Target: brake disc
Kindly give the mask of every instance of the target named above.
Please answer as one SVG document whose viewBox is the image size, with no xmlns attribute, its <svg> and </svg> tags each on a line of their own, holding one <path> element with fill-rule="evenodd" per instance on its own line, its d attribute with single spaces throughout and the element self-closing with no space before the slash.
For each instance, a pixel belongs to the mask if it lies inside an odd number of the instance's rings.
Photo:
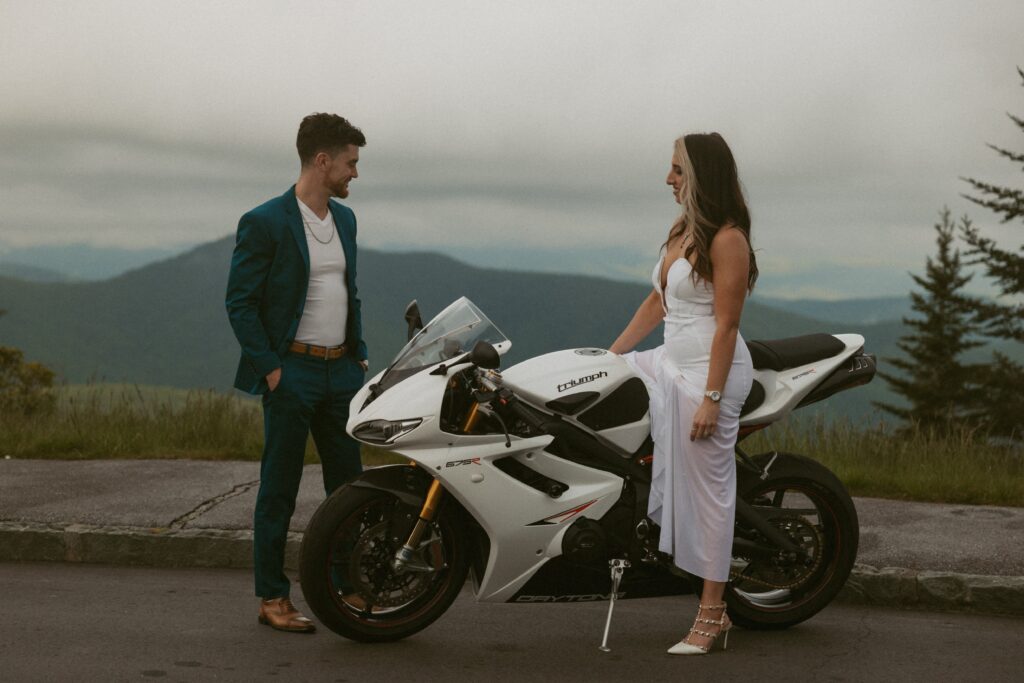
<svg viewBox="0 0 1024 683">
<path fill-rule="evenodd" d="M 349 574 L 354 580 L 354 589 L 371 604 L 378 607 L 398 607 L 409 603 L 421 596 L 429 589 L 433 573 L 397 572 L 392 568 L 396 549 L 388 540 L 389 520 L 384 520 L 364 530 L 353 548 L 349 563 Z"/>
</svg>

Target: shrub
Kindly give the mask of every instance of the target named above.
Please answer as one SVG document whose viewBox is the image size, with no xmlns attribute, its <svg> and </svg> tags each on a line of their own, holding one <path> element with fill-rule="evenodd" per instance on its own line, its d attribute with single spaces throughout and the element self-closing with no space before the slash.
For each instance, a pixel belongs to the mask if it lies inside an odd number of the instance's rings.
<svg viewBox="0 0 1024 683">
<path fill-rule="evenodd" d="M 52 389 L 54 372 L 40 363 L 25 361 L 22 351 L 8 347 L 0 347 L 0 416 L 16 415 L 27 416 L 51 413 L 55 407 L 56 397 Z"/>
</svg>

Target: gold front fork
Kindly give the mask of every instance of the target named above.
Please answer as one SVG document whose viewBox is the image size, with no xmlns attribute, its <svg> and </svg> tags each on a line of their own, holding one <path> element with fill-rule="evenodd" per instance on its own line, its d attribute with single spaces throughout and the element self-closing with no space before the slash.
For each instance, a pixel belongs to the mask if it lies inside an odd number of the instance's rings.
<svg viewBox="0 0 1024 683">
<path fill-rule="evenodd" d="M 472 430 L 475 426 L 479 416 L 479 403 L 474 402 L 471 408 L 463 426 L 462 431 L 467 434 L 470 434 Z"/>
<path fill-rule="evenodd" d="M 444 490 L 440 482 L 436 479 L 432 481 L 418 519 L 408 539 L 396 554 L 393 564 L 394 571 L 402 571 L 406 569 L 426 571 L 432 571 L 433 569 L 414 562 L 415 552 L 423 536 L 430 524 L 434 521 Z"/>
</svg>

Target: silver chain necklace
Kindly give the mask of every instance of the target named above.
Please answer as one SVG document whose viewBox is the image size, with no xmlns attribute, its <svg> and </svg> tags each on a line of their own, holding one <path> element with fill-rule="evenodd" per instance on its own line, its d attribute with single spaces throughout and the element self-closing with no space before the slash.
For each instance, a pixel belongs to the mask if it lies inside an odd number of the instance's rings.
<svg viewBox="0 0 1024 683">
<path fill-rule="evenodd" d="M 335 231 L 335 227 L 333 221 L 330 230 L 331 234 L 326 241 L 320 239 L 316 234 L 313 229 L 311 225 L 306 219 L 303 214 L 302 219 L 304 224 L 316 241 L 322 245 L 326 245 L 332 242 L 334 235 Z"/>
</svg>

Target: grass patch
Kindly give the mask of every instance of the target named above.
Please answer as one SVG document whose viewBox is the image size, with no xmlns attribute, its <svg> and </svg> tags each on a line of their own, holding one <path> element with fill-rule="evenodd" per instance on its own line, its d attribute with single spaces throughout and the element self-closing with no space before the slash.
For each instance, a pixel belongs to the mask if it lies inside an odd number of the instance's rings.
<svg viewBox="0 0 1024 683">
<path fill-rule="evenodd" d="M 61 459 L 175 459 L 260 461 L 263 444 L 263 421 L 259 400 L 237 394 L 169 388 L 111 384 L 64 386 L 57 390 L 57 406 L 53 414 L 28 416 L 0 415 L 0 455 L 16 458 Z M 386 451 L 365 446 L 362 453 L 365 466 L 404 461 Z M 307 444 L 305 459 L 307 464 L 320 462 L 311 439 Z"/>
<path fill-rule="evenodd" d="M 947 433 L 915 428 L 901 430 L 883 422 L 867 428 L 840 421 L 803 421 L 791 419 L 752 435 L 741 444 L 748 455 L 773 450 L 803 454 L 816 459 L 834 472 L 853 495 L 894 499 L 961 504 L 1024 506 L 1024 450 L 1017 446 L 995 444 L 966 427 L 954 427 Z"/>
<path fill-rule="evenodd" d="M 43 416 L 0 415 L 0 457 L 60 459 L 179 459 L 259 461 L 262 452 L 263 426 L 259 400 L 237 394 L 126 385 L 95 385 L 60 387 L 55 413 Z M 901 431 L 883 423 L 869 427 L 834 421 L 792 419 L 749 437 L 741 444 L 749 454 L 775 450 L 797 453 L 815 458 L 836 473 L 853 495 L 932 502 L 1024 506 L 1024 450 L 992 444 L 965 428 L 946 434 L 916 430 Z M 379 465 L 405 461 L 389 451 L 363 446 L 363 465 Z M 319 462 L 311 439 L 304 458 L 307 464 Z"/>
</svg>

